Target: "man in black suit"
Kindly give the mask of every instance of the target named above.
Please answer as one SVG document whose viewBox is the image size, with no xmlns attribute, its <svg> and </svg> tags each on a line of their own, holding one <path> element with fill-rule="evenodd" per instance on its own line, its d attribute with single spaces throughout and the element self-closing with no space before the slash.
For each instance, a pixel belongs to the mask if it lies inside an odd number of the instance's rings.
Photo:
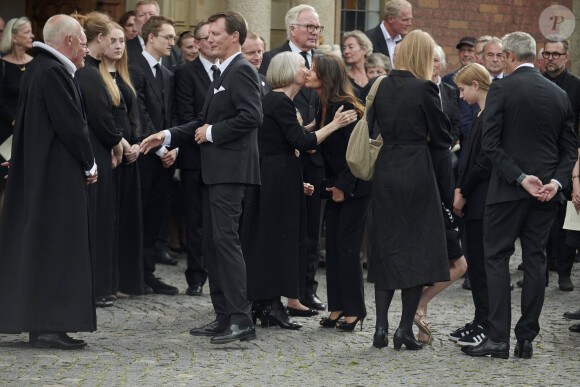
<svg viewBox="0 0 580 387">
<path fill-rule="evenodd" d="M 258 72 L 262 62 L 265 49 L 265 43 L 263 39 L 257 34 L 255 32 L 249 31 L 245 41 L 242 47 L 242 53 L 247 61 L 251 63 L 255 67 Z M 264 74 L 259 73 L 260 92 L 262 99 L 271 89 L 268 83 Z"/>
<path fill-rule="evenodd" d="M 202 229 L 203 225 L 202 204 L 202 193 L 203 181 L 201 175 L 201 164 L 200 147 L 196 142 L 192 141 L 180 147 L 177 165 L 181 172 L 181 181 L 184 187 L 186 209 L 185 214 L 187 241 L 187 267 L 185 275 L 188 284 L 187 295 L 198 296 L 203 294 L 203 287 L 207 278 L 207 272 L 202 251 Z M 211 55 L 211 48 L 208 42 L 209 34 L 209 21 L 201 21 L 197 26 L 194 32 L 194 44 L 198 47 L 199 54 L 196 59 L 179 68 L 175 72 L 175 98 L 178 124 L 182 125 L 193 121 L 202 110 L 210 84 L 214 79 L 214 66 L 218 60 Z"/>
<path fill-rule="evenodd" d="M 412 5 L 408 2 L 404 0 L 392 0 L 385 3 L 385 12 L 384 21 L 375 28 L 365 31 L 373 46 L 373 52 L 378 53 L 382 53 L 390 58 L 392 66 L 394 69 L 393 52 L 397 42 L 401 40 L 407 32 L 412 23 Z"/>
<path fill-rule="evenodd" d="M 160 10 L 158 3 L 153 0 L 144 0 L 137 2 L 135 13 L 135 24 L 137 31 L 137 38 L 126 41 L 127 49 L 127 53 L 130 61 L 143 51 L 145 47 L 145 42 L 142 36 L 142 28 L 144 24 L 151 16 L 159 16 Z M 185 63 L 182 52 L 177 46 L 172 46 L 170 55 L 162 59 L 161 63 L 172 72 Z"/>
<path fill-rule="evenodd" d="M 500 39 L 496 37 L 493 37 L 484 44 L 483 48 L 482 57 L 484 66 L 488 71 L 490 75 L 492 82 L 497 79 L 501 79 L 505 76 L 503 72 L 505 65 L 505 61 L 503 52 L 502 47 L 502 43 Z"/>
<path fill-rule="evenodd" d="M 249 340 L 257 338 L 250 314 L 251 305 L 246 296 L 246 269 L 238 232 L 243 200 L 248 186 L 260 184 L 260 175 L 257 130 L 262 122 L 262 111 L 257 73 L 254 67 L 241 55 L 241 47 L 247 35 L 246 20 L 238 13 L 229 11 L 212 15 L 209 19 L 209 43 L 211 47 L 211 55 L 219 59 L 220 63 L 219 69 L 221 74 L 211 83 L 202 112 L 196 119 L 187 124 L 158 133 L 145 139 L 141 145 L 141 150 L 146 153 L 162 144 L 180 145 L 195 140 L 200 146 L 202 169 L 202 176 L 209 205 L 204 207 L 207 211 L 204 215 L 204 251 L 210 279 L 210 290 L 217 319 L 203 327 L 191 330 L 191 335 L 212 336 L 211 343 L 220 344 L 240 340 Z"/>
<path fill-rule="evenodd" d="M 569 184 L 572 168 L 578 158 L 577 154 L 573 113 L 566 93 L 541 75 L 533 66 L 536 54 L 535 38 L 524 32 L 513 32 L 502 39 L 506 66 L 505 73 L 510 76 L 493 83 L 489 91 L 483 127 L 482 150 L 489 158 L 493 166 L 484 215 L 484 249 L 489 297 L 489 315 L 490 329 L 488 337 L 478 346 L 463 347 L 461 351 L 472 356 L 487 356 L 508 358 L 511 320 L 511 308 L 509 258 L 513 253 L 515 240 L 519 236 L 522 247 L 522 259 L 525 266 L 521 305 L 523 314 L 514 328 L 517 342 L 514 352 L 515 357 L 532 358 L 532 342 L 539 332 L 539 318 L 544 300 L 546 259 L 545 249 L 550 228 L 556 216 L 557 204 L 556 195 L 561 196 L 560 190 Z"/>
<path fill-rule="evenodd" d="M 175 40 L 175 33 L 172 20 L 161 16 L 153 16 L 141 27 L 146 48 L 131 61 L 129 69 L 138 98 L 142 135 L 146 136 L 173 125 L 174 121 L 172 117 L 173 105 L 173 74 L 159 63 L 162 57 L 168 56 Z M 177 149 L 169 150 L 160 146 L 154 153 L 141 157 L 139 167 L 140 171 L 143 213 L 145 283 L 151 288 L 146 290 L 161 294 L 173 295 L 178 293 L 178 289 L 164 283 L 154 276 L 156 259 L 167 251 L 167 242 L 163 235 L 163 227 L 167 227 L 169 216 L 168 192 L 173 172 L 172 166 L 177 156 Z"/>
<path fill-rule="evenodd" d="M 323 53 L 315 48 L 317 44 L 319 35 L 324 28 L 319 22 L 319 18 L 315 9 L 310 6 L 302 4 L 292 8 L 287 13 L 285 19 L 288 41 L 281 46 L 265 53 L 259 70 L 260 74 L 266 75 L 271 59 L 280 52 L 291 51 L 301 54 L 305 58 L 307 68 L 311 67 L 313 55 Z M 315 278 L 318 267 L 320 253 L 321 203 L 319 190 L 315 189 L 314 194 L 306 197 L 307 217 L 307 260 L 305 294 L 299 301 L 307 307 L 318 310 L 325 310 L 326 306 L 321 302 L 316 293 L 318 284 Z M 324 164 L 321 154 L 317 151 L 301 155 L 301 164 L 304 181 L 310 183 L 316 187 L 320 187 L 324 174 Z M 318 103 L 318 97 L 315 90 L 303 87 L 294 98 L 294 102 L 301 115 L 305 125 L 310 123 L 314 120 Z"/>
</svg>

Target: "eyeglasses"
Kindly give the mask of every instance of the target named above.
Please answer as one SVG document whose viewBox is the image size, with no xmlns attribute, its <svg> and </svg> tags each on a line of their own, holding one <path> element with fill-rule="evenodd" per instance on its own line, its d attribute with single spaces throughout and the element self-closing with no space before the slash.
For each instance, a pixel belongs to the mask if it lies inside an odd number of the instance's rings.
<svg viewBox="0 0 580 387">
<path fill-rule="evenodd" d="M 568 53 L 550 52 L 545 51 L 543 52 L 542 53 L 542 57 L 545 59 L 549 59 L 551 55 L 552 57 L 554 60 L 558 59 L 560 56 L 565 55 Z"/>
<path fill-rule="evenodd" d="M 323 26 L 317 26 L 309 24 L 308 25 L 295 23 L 292 25 L 298 26 L 302 26 L 306 28 L 309 33 L 313 33 L 316 29 L 319 33 L 322 33 L 325 27 Z"/>
<path fill-rule="evenodd" d="M 169 43 L 175 42 L 175 36 L 169 35 L 165 35 L 155 34 L 155 36 L 162 37 L 168 40 Z"/>
<path fill-rule="evenodd" d="M 81 45 L 86 51 L 88 48 L 88 43 L 80 43 L 80 47 Z"/>
</svg>

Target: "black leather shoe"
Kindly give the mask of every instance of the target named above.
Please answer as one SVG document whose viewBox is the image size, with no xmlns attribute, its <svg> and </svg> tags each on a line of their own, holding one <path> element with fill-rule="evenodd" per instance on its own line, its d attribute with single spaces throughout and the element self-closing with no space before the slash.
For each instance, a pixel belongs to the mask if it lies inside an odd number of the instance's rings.
<svg viewBox="0 0 580 387">
<path fill-rule="evenodd" d="M 179 292 L 178 288 L 172 286 L 164 283 L 158 278 L 154 278 L 152 279 L 148 279 L 146 280 L 146 284 L 152 288 L 154 293 L 156 294 L 173 295 L 177 295 Z"/>
<path fill-rule="evenodd" d="M 82 340 L 73 339 L 64 332 L 52 333 L 32 333 L 32 331 L 29 335 L 29 342 L 31 346 L 38 348 L 47 348 L 70 349 L 80 349 L 86 347 L 86 342 Z"/>
<path fill-rule="evenodd" d="M 383 328 L 377 328 L 374 335 L 373 340 L 373 347 L 381 349 L 379 348 L 387 347 L 388 345 L 388 339 L 387 335 L 388 333 L 387 329 Z"/>
<path fill-rule="evenodd" d="M 153 288 L 150 286 L 146 284 L 144 284 L 144 293 L 145 295 L 154 294 Z"/>
<path fill-rule="evenodd" d="M 296 330 L 302 328 L 302 324 L 295 323 L 290 321 L 288 315 L 281 302 L 279 301 L 273 304 L 273 306 L 269 306 L 264 309 L 264 317 L 261 321 L 261 327 L 272 326 L 278 326 L 283 329 Z"/>
<path fill-rule="evenodd" d="M 579 320 L 580 320 L 580 309 L 577 310 L 572 312 L 565 312 L 563 316 L 568 319 Z"/>
<path fill-rule="evenodd" d="M 570 278 L 571 277 L 562 277 L 558 279 L 559 289 L 562 291 L 572 291 L 574 290 L 574 286 Z"/>
<path fill-rule="evenodd" d="M 175 266 L 178 262 L 176 258 L 171 256 L 168 252 L 164 252 L 162 253 L 156 257 L 156 262 L 160 264 Z"/>
<path fill-rule="evenodd" d="M 218 335 L 222 333 L 227 329 L 227 325 L 220 325 L 218 321 L 216 319 L 203 327 L 195 328 L 190 330 L 190 334 L 194 336 L 201 336 L 212 337 Z"/>
<path fill-rule="evenodd" d="M 109 307 L 114 305 L 114 303 L 113 301 L 108 299 L 105 297 L 95 297 L 95 306 L 98 307 Z"/>
<path fill-rule="evenodd" d="M 190 296 L 202 296 L 203 294 L 203 285 L 201 284 L 195 284 L 193 285 L 188 287 L 187 291 L 186 289 L 186 294 Z"/>
<path fill-rule="evenodd" d="M 471 286 L 469 277 L 467 276 L 465 276 L 464 279 L 464 281 L 462 285 L 462 288 L 466 290 L 471 290 Z"/>
<path fill-rule="evenodd" d="M 405 334 L 401 329 L 397 329 L 394 335 L 393 339 L 394 349 L 400 349 L 403 343 L 408 350 L 419 350 L 423 348 L 423 344 L 415 339 L 412 335 Z"/>
<path fill-rule="evenodd" d="M 326 306 L 322 302 L 317 296 L 316 294 L 306 294 L 301 300 L 300 298 L 300 303 L 307 307 L 311 309 L 322 311 L 326 309 Z"/>
<path fill-rule="evenodd" d="M 533 350 L 532 342 L 528 340 L 518 340 L 514 350 L 514 356 L 521 358 L 527 359 L 531 359 L 532 358 Z"/>
<path fill-rule="evenodd" d="M 517 270 L 523 271 L 524 270 L 524 266 L 523 262 L 519 264 L 517 268 Z"/>
<path fill-rule="evenodd" d="M 576 324 L 569 327 L 569 330 L 572 332 L 580 333 L 580 324 Z"/>
<path fill-rule="evenodd" d="M 252 340 L 257 338 L 254 327 L 245 326 L 246 327 L 235 324 L 232 324 L 222 333 L 211 338 L 210 343 L 213 344 L 225 344 L 240 340 L 241 341 L 247 341 Z"/>
<path fill-rule="evenodd" d="M 289 316 L 298 317 L 310 317 L 318 315 L 320 313 L 316 310 L 312 309 L 303 310 L 297 309 L 291 307 L 287 307 L 287 311 Z"/>
<path fill-rule="evenodd" d="M 463 346 L 461 349 L 462 352 L 470 356 L 479 357 L 490 355 L 495 358 L 509 359 L 509 343 L 497 342 L 497 343 L 488 338 L 486 338 L 482 343 L 476 346 Z"/>
</svg>

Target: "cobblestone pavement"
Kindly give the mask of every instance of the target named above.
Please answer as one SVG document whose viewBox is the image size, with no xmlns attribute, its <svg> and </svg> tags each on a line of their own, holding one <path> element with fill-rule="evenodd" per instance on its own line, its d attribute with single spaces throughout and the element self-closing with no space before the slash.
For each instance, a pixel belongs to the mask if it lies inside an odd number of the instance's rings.
<svg viewBox="0 0 580 387">
<path fill-rule="evenodd" d="M 572 292 L 563 292 L 557 289 L 557 274 L 551 272 L 541 322 L 541 333 L 534 343 L 534 359 L 524 360 L 510 356 L 509 360 L 467 357 L 446 337 L 450 331 L 470 321 L 473 313 L 470 291 L 462 290 L 460 280 L 433 300 L 429 309 L 429 320 L 435 335 L 434 343 L 422 351 L 393 350 L 391 328 L 389 347 L 379 350 L 372 347 L 375 318 L 373 286 L 367 283 L 365 287 L 368 312 L 362 331 L 346 332 L 320 328 L 317 318 L 294 318 L 305 326 L 300 331 L 288 331 L 277 328 L 257 329 L 258 339 L 244 343 L 238 342 L 222 346 L 211 345 L 208 338 L 194 337 L 188 333 L 191 328 L 211 321 L 214 317 L 209 296 L 191 297 L 184 294 L 186 284 L 183 274 L 186 260 L 182 258 L 177 267 L 158 266 L 158 276 L 181 289 L 179 296 L 151 295 L 118 300 L 113 307 L 98 310 L 98 331 L 74 335 L 87 341 L 87 348 L 78 351 L 42 350 L 29 348 L 27 335 L 0 335 L 0 385 L 20 386 L 31 385 L 61 386 L 160 385 L 395 385 L 407 384 L 442 385 L 574 385 L 580 378 L 580 334 L 567 331 L 574 322 L 562 319 L 563 312 L 580 308 L 580 269 L 575 266 L 572 279 L 578 288 Z M 396 293 L 390 312 L 391 327 L 397 326 L 400 315 L 400 292 Z M 517 287 L 512 293 L 513 319 L 519 318 L 519 302 L 521 291 Z M 524 275 L 515 268 L 521 260 L 518 250 L 511 262 L 513 283 Z M 320 283 L 319 296 L 325 300 L 326 292 L 324 269 L 320 269 L 317 277 Z M 516 341 L 512 334 L 512 352 Z"/>
</svg>

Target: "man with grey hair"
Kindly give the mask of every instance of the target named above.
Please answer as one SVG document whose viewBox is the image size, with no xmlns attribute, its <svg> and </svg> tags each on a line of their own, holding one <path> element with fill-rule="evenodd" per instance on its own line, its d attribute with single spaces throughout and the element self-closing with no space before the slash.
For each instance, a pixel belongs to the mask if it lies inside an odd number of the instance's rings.
<svg viewBox="0 0 580 387">
<path fill-rule="evenodd" d="M 580 78 L 568 71 L 565 67 L 569 57 L 569 41 L 562 36 L 556 35 L 549 35 L 544 44 L 544 50 L 542 54 L 546 71 L 543 75 L 564 90 L 568 96 L 574 113 L 574 129 L 578 135 L 580 110 Z M 571 291 L 575 288 L 570 278 L 575 256 L 576 248 L 567 244 L 566 240 L 580 239 L 578 232 L 562 229 L 566 211 L 566 201 L 559 204 L 558 216 L 553 225 L 548 242 L 547 251 L 548 261 L 554 261 L 557 265 L 559 289 L 563 291 Z M 580 196 L 580 181 L 572 176 L 572 188 L 564 190 L 567 200 L 572 200 L 572 194 Z M 573 175 L 578 175 L 578 169 Z"/>
<path fill-rule="evenodd" d="M 490 75 L 492 82 L 498 79 L 502 79 L 504 76 L 503 69 L 504 71 L 505 65 L 504 54 L 502 48 L 502 40 L 496 37 L 493 37 L 484 44 L 482 57 L 484 66 L 488 71 Z"/>
<path fill-rule="evenodd" d="M 15 121 L 10 171 L 7 183 L 4 210 L 0 225 L 0 333 L 30 332 L 30 344 L 35 347 L 46 348 L 77 349 L 87 345 L 84 341 L 71 338 L 66 332 L 95 331 L 96 323 L 89 235 L 88 192 L 86 185 L 97 181 L 97 167 L 90 142 L 84 107 L 74 72 L 84 66 L 84 58 L 87 52 L 87 39 L 78 22 L 67 15 L 55 15 L 46 22 L 43 33 L 46 43 L 34 42 L 35 57 L 22 78 L 19 113 Z"/>
<path fill-rule="evenodd" d="M 385 14 L 383 22 L 376 27 L 364 32 L 369 38 L 373 46 L 373 51 L 388 56 L 391 60 L 392 67 L 394 68 L 393 53 L 395 47 L 398 41 L 402 40 L 412 23 L 412 6 L 408 1 L 402 0 L 391 0 L 386 2 L 385 7 Z"/>
<path fill-rule="evenodd" d="M 505 36 L 502 40 L 506 66 L 505 73 L 510 76 L 491 84 L 486 105 L 482 136 L 482 151 L 489 159 L 493 166 L 484 214 L 484 252 L 488 285 L 490 330 L 487 338 L 478 346 L 463 347 L 462 351 L 471 356 L 488 356 L 507 359 L 509 355 L 511 316 L 511 305 L 509 259 L 515 250 L 514 245 L 516 238 L 520 238 L 525 269 L 521 301 L 522 315 L 515 327 L 516 344 L 514 355 L 521 358 L 531 358 L 533 353 L 532 342 L 540 331 L 539 319 L 544 301 L 546 260 L 545 250 L 549 231 L 557 212 L 557 202 L 562 196 L 561 189 L 568 185 L 574 163 L 578 160 L 573 113 L 566 93 L 540 74 L 533 66 L 536 55 L 536 45 L 533 36 L 523 32 L 515 32 Z"/>
<path fill-rule="evenodd" d="M 288 41 L 281 46 L 265 53 L 258 73 L 266 75 L 271 59 L 280 52 L 290 51 L 298 53 L 304 57 L 307 69 L 311 67 L 313 55 L 323 53 L 315 48 L 318 42 L 318 37 L 325 27 L 320 25 L 319 17 L 315 9 L 308 5 L 302 4 L 290 9 L 286 14 L 285 21 Z M 320 234 L 321 203 L 319 190 L 315 190 L 314 194 L 306 197 L 307 215 L 307 262 L 305 292 L 304 296 L 300 301 L 303 305 L 314 310 L 302 310 L 302 306 L 297 303 L 290 306 L 290 315 L 300 314 L 315 315 L 315 310 L 325 310 L 326 306 L 321 302 L 316 293 L 318 285 L 315 276 L 318 267 L 320 250 L 319 240 Z M 320 187 L 324 174 L 324 167 L 323 160 L 319 152 L 301 154 L 301 164 L 304 181 L 312 184 L 316 187 Z M 294 98 L 294 102 L 305 124 L 313 122 L 318 104 L 318 95 L 313 89 L 303 87 Z"/>
<path fill-rule="evenodd" d="M 484 35 L 479 37 L 476 41 L 475 48 L 474 46 L 475 55 L 475 59 L 476 63 L 483 65 L 483 48 L 485 44 L 486 43 L 493 38 L 489 35 Z"/>
</svg>

